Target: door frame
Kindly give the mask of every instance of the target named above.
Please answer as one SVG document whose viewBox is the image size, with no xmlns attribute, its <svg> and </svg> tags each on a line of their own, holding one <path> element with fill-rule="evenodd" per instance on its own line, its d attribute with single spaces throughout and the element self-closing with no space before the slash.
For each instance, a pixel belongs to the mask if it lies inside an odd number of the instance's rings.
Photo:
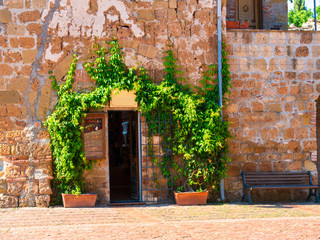
<svg viewBox="0 0 320 240">
<path fill-rule="evenodd" d="M 141 116 L 141 112 L 136 110 L 138 110 L 138 108 L 136 107 L 105 107 L 104 110 L 106 114 L 105 120 L 106 132 L 105 136 L 106 142 L 106 147 L 107 151 L 106 152 L 107 166 L 106 168 L 107 172 L 106 177 L 108 194 L 107 199 L 108 204 L 110 204 L 111 200 L 110 195 L 111 188 L 110 187 L 110 169 L 109 148 L 109 128 L 108 115 L 109 111 L 137 111 L 138 113 L 137 121 L 138 129 L 138 147 L 138 168 L 137 168 L 139 172 L 138 175 L 138 195 L 139 193 L 138 200 L 140 202 L 142 202 L 142 181 L 141 183 L 142 178 L 142 174 L 141 153 L 141 120 L 140 122 Z"/>
</svg>

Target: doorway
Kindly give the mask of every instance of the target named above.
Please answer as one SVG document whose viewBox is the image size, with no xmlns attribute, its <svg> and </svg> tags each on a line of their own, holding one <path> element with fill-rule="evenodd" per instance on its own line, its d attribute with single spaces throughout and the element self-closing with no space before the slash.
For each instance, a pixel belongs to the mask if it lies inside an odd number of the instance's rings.
<svg viewBox="0 0 320 240">
<path fill-rule="evenodd" d="M 108 137 L 110 184 L 110 203 L 125 203 L 136 202 L 140 200 L 139 191 L 139 169 L 138 126 L 138 111 L 108 111 Z"/>
</svg>

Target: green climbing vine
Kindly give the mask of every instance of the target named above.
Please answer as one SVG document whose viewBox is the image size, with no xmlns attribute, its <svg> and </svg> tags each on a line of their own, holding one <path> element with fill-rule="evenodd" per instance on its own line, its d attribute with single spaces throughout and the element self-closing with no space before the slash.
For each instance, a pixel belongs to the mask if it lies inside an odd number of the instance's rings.
<svg viewBox="0 0 320 240">
<path fill-rule="evenodd" d="M 173 155 L 181 155 L 184 164 L 180 165 L 173 163 L 175 178 L 185 178 L 188 186 L 196 191 L 214 188 L 219 184 L 221 178 L 225 176 L 228 162 L 228 139 L 231 135 L 228 130 L 229 125 L 227 121 L 222 122 L 218 103 L 217 70 L 214 65 L 210 66 L 209 70 L 203 73 L 203 78 L 201 82 L 202 87 L 197 87 L 196 91 L 192 91 L 190 87 L 182 84 L 183 80 L 179 68 L 173 55 L 172 46 L 165 52 L 164 63 L 164 69 L 165 73 L 163 81 L 158 85 L 154 84 L 143 67 L 127 67 L 124 62 L 125 58 L 119 47 L 117 40 L 111 40 L 109 50 L 96 44 L 95 49 L 96 59 L 87 62 L 84 66 L 91 79 L 96 81 L 96 87 L 90 92 L 79 93 L 72 90 L 77 62 L 77 56 L 75 56 L 66 77 L 66 82 L 59 86 L 52 75 L 53 88 L 57 90 L 58 99 L 54 111 L 45 122 L 51 137 L 51 145 L 54 162 L 54 172 L 56 181 L 61 192 L 78 194 L 84 192 L 84 184 L 82 177 L 84 170 L 92 168 L 92 162 L 86 159 L 84 153 L 84 148 L 81 135 L 83 130 L 82 120 L 90 108 L 102 108 L 110 99 L 111 91 L 115 89 L 122 90 L 136 90 L 136 100 L 139 105 L 139 110 L 147 116 L 154 110 L 171 113 L 173 125 L 171 127 L 173 137 L 167 140 L 172 142 L 172 149 Z M 230 75 L 225 51 L 223 49 L 223 95 L 227 93 L 230 86 Z M 170 175 L 164 166 L 163 174 Z M 224 96 L 224 103 L 228 100 Z M 182 186 L 177 190 L 183 190 Z"/>
</svg>

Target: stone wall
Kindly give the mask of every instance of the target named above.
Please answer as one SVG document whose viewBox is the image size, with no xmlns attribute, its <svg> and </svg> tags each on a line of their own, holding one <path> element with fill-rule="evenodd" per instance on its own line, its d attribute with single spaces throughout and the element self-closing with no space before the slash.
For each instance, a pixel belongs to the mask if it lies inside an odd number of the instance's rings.
<svg viewBox="0 0 320 240">
<path fill-rule="evenodd" d="M 48 206 L 51 192 L 50 181 L 52 177 L 51 164 L 51 157 L 48 134 L 41 123 L 53 109 L 56 97 L 52 91 L 51 82 L 47 75 L 48 70 L 53 70 L 57 80 L 60 81 L 66 73 L 74 51 L 80 52 L 80 59 L 77 70 L 83 69 L 81 65 L 90 54 L 88 50 L 92 45 L 92 41 L 95 36 L 102 40 L 114 36 L 118 38 L 127 56 L 127 64 L 131 66 L 139 62 L 145 67 L 156 81 L 161 81 L 163 73 L 162 57 L 169 39 L 173 44 L 175 53 L 185 73 L 189 77 L 185 82 L 195 84 L 201 79 L 202 64 L 209 64 L 214 62 L 215 45 L 213 36 L 216 32 L 216 0 L 137 0 L 133 1 L 119 0 L 112 1 L 98 0 L 2 0 L 0 4 L 0 167 L 0 193 L 0 207 L 35 206 Z M 90 184 L 102 185 L 97 188 L 106 189 L 107 185 L 106 161 L 97 162 L 91 177 L 89 172 L 85 174 L 87 179 L 99 179 L 99 183 Z M 77 84 L 81 87 L 92 84 L 80 77 Z M 108 200 L 106 194 L 100 194 L 106 198 L 100 202 L 104 203 Z"/>
<path fill-rule="evenodd" d="M 240 171 L 312 171 L 314 182 L 317 183 L 317 171 L 315 154 L 317 149 L 315 120 L 316 102 L 320 92 L 320 32 L 296 32 L 249 30 L 244 31 L 234 30 L 227 33 L 228 52 L 230 57 L 232 85 L 230 100 L 227 110 L 228 117 L 231 122 L 231 130 L 234 138 L 230 143 L 230 156 L 232 160 L 229 166 L 229 173 L 226 182 L 227 197 L 233 200 L 241 198 L 242 186 L 241 182 Z M 297 191 L 285 191 L 280 192 L 272 191 L 255 191 L 254 199 L 277 200 L 304 199 L 306 193 Z"/>
</svg>

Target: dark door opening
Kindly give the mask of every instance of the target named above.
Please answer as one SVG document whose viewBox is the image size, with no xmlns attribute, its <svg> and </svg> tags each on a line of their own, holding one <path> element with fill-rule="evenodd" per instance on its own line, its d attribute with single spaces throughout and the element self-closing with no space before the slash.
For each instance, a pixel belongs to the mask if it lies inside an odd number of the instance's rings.
<svg viewBox="0 0 320 240">
<path fill-rule="evenodd" d="M 138 156 L 138 113 L 135 111 L 108 111 L 108 138 L 110 182 L 110 203 L 118 203 L 135 202 L 139 201 L 138 174 L 139 165 Z"/>
</svg>

